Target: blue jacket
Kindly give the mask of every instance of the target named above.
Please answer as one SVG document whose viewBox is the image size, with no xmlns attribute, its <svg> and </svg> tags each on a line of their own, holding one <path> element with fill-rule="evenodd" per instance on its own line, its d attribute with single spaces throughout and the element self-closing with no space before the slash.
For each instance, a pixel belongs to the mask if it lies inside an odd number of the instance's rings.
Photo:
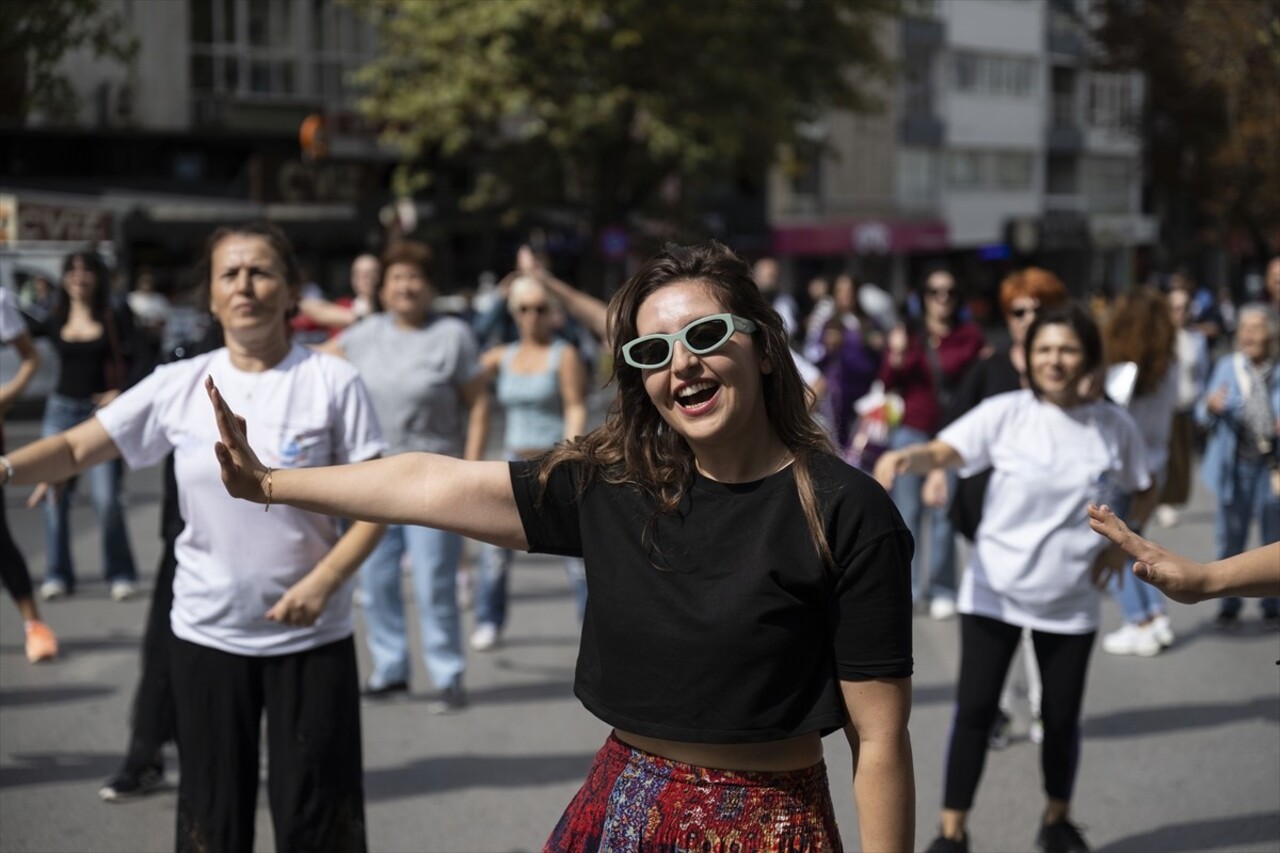
<svg viewBox="0 0 1280 853">
<path fill-rule="evenodd" d="M 1213 490 L 1222 504 L 1231 504 L 1233 500 L 1233 471 L 1236 459 L 1238 440 L 1244 408 L 1244 398 L 1238 376 L 1235 360 L 1245 358 L 1242 354 L 1232 353 L 1217 360 L 1204 394 L 1195 406 L 1195 418 L 1197 423 L 1208 430 L 1205 452 L 1201 466 L 1202 481 Z M 1272 370 L 1269 386 L 1269 399 L 1273 416 L 1280 419 L 1280 366 Z M 1207 410 L 1206 401 L 1216 390 L 1223 387 L 1227 389 L 1226 407 L 1220 415 L 1214 415 Z"/>
</svg>

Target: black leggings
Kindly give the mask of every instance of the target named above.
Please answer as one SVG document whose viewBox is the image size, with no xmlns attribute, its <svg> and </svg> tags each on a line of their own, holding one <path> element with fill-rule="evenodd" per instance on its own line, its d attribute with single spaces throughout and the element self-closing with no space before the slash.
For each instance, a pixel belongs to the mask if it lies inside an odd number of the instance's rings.
<svg viewBox="0 0 1280 853">
<path fill-rule="evenodd" d="M 961 615 L 962 648 L 955 717 L 948 750 L 943 808 L 950 810 L 970 811 L 984 765 L 990 732 L 996 716 L 1002 687 L 1023 629 L 983 616 Z M 1045 794 L 1051 798 L 1070 801 L 1078 764 L 1080 741 L 1080 718 L 1089 659 L 1096 632 L 1072 635 L 1032 631 L 1032 638 L 1043 682 L 1042 717 L 1044 732 L 1041 760 Z"/>
<path fill-rule="evenodd" d="M 11 534 L 7 521 L 4 490 L 0 487 L 0 582 L 15 602 L 33 598 L 33 587 L 27 564 Z M 4 454 L 5 446 L 3 427 L 0 424 L 0 454 Z"/>
</svg>

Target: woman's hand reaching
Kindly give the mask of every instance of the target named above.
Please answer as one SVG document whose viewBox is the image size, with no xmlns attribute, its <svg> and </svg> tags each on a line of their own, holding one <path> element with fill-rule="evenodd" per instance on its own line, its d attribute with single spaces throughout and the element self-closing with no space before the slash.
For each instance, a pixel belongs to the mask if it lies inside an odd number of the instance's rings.
<svg viewBox="0 0 1280 853">
<path fill-rule="evenodd" d="M 259 503 L 267 503 L 269 496 L 263 485 L 270 470 L 262 464 L 248 443 L 246 422 L 244 418 L 235 414 L 222 397 L 211 377 L 207 377 L 205 384 L 214 412 L 221 440 L 214 447 L 224 485 L 231 496 Z"/>
</svg>

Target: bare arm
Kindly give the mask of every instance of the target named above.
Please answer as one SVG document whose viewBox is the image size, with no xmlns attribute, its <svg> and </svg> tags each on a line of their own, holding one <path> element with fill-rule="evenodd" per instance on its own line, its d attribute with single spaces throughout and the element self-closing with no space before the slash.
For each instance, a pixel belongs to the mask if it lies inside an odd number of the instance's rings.
<svg viewBox="0 0 1280 853">
<path fill-rule="evenodd" d="M 1106 506 L 1092 506 L 1088 508 L 1091 528 L 1108 539 L 1135 559 L 1134 575 L 1158 588 L 1175 601 L 1186 604 L 1226 596 L 1280 596 L 1280 543 L 1272 543 L 1231 557 L 1205 564 L 1188 559 L 1136 534 Z"/>
<path fill-rule="evenodd" d="M 359 319 L 359 315 L 354 309 L 345 307 L 329 300 L 314 298 L 302 298 L 298 304 L 299 312 L 318 325 L 328 328 L 345 328 L 353 324 Z"/>
<path fill-rule="evenodd" d="M 18 353 L 20 360 L 19 367 L 12 379 L 0 386 L 0 417 L 8 410 L 27 386 L 36 373 L 40 363 L 40 357 L 30 335 L 24 332 L 9 342 Z"/>
<path fill-rule="evenodd" d="M 382 523 L 429 526 L 514 549 L 527 550 L 528 546 L 510 482 L 508 463 L 497 461 L 468 461 L 429 453 L 407 453 L 388 458 L 338 466 L 315 468 L 270 470 L 261 463 L 246 440 L 244 421 L 233 413 L 210 378 L 205 383 L 213 406 L 221 439 L 215 446 L 224 484 L 231 496 L 260 503 L 275 502 L 325 514 Z"/>
<path fill-rule="evenodd" d="M 587 374 L 576 348 L 567 345 L 562 353 L 559 369 L 559 383 L 564 419 L 564 438 L 571 441 L 585 432 L 587 409 L 585 400 L 587 384 Z"/>
<path fill-rule="evenodd" d="M 99 420 L 92 417 L 66 431 L 38 440 L 15 451 L 7 457 L 14 469 L 13 485 L 27 485 L 45 482 L 61 482 L 93 466 L 119 457 L 119 451 Z"/>
<path fill-rule="evenodd" d="M 539 269 L 534 274 L 538 279 L 564 306 L 567 312 L 607 346 L 611 345 L 608 339 L 607 328 L 607 307 L 605 302 L 581 291 L 560 280 L 544 269 Z"/>
<path fill-rule="evenodd" d="M 898 475 L 910 473 L 925 474 L 937 469 L 960 466 L 964 460 L 953 447 L 939 440 L 935 439 L 928 442 L 886 452 L 880 456 L 875 465 L 874 472 L 875 477 L 886 490 L 891 488 Z"/>
<path fill-rule="evenodd" d="M 357 520 L 311 571 L 291 587 L 265 614 L 268 619 L 290 625 L 312 626 L 323 611 L 329 598 L 359 567 L 379 542 L 385 529 L 384 525 Z"/>
<path fill-rule="evenodd" d="M 854 797 L 861 831 L 861 848 L 866 851 L 905 851 L 914 849 L 915 806 L 915 788 L 912 751 L 908 725 L 911 703 L 911 678 L 840 682 L 849 720 L 844 730 L 853 758 Z"/>
<path fill-rule="evenodd" d="M 482 451 L 487 445 L 491 421 L 492 393 L 486 393 L 477 399 L 469 421 L 468 432 L 468 443 L 473 438 Z M 488 349 L 481 357 L 481 366 L 486 384 L 491 383 L 497 375 L 505 348 L 505 344 Z"/>
<path fill-rule="evenodd" d="M 487 423 L 482 426 L 481 421 L 488 419 L 489 393 L 489 380 L 487 375 L 481 372 L 460 389 L 461 401 L 468 414 L 468 426 L 463 458 L 472 461 L 482 460 L 487 439 Z"/>
</svg>

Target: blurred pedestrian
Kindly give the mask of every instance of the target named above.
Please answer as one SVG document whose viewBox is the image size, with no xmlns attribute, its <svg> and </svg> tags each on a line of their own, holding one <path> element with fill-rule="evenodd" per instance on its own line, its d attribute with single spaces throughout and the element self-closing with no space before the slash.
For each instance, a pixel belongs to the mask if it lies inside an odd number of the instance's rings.
<svg viewBox="0 0 1280 853">
<path fill-rule="evenodd" d="M 1234 352 L 1217 359 L 1205 393 L 1196 408 L 1196 421 L 1209 432 L 1200 475 L 1217 497 L 1218 505 L 1215 533 L 1219 560 L 1244 551 L 1251 525 L 1257 520 L 1263 545 L 1280 541 L 1280 462 L 1277 458 L 1277 442 L 1280 437 L 1280 370 L 1276 370 L 1277 319 L 1269 307 L 1254 303 L 1240 310 Z M 1216 624 L 1221 630 L 1238 630 L 1242 603 L 1239 597 L 1222 598 Z M 1280 599 L 1268 596 L 1260 601 L 1265 626 L 1280 629 Z"/>
<path fill-rule="evenodd" d="M 1195 444 L 1194 408 L 1205 389 L 1211 367 L 1208 343 L 1203 333 L 1191 325 L 1189 309 L 1190 294 L 1185 289 L 1175 288 L 1167 296 L 1171 319 L 1177 331 L 1176 346 L 1177 396 L 1171 428 L 1166 479 L 1155 515 L 1156 522 L 1165 527 L 1173 527 L 1179 518 L 1177 508 L 1186 504 L 1191 495 L 1191 473 Z"/>
<path fill-rule="evenodd" d="M 855 417 L 854 404 L 869 391 L 879 374 L 882 353 L 885 345 L 884 330 L 878 327 L 862 307 L 858 297 L 860 284 L 851 274 L 843 273 L 834 279 L 831 303 L 819 307 L 810 318 L 811 325 L 807 331 L 804 354 L 811 362 L 822 368 L 835 421 L 835 433 L 838 449 L 847 450 Z"/>
<path fill-rule="evenodd" d="M 759 259 L 754 263 L 753 274 L 755 282 L 771 306 L 781 317 L 789 340 L 798 341 L 804 330 L 802 326 L 798 303 L 792 295 L 780 286 L 780 266 L 775 258 L 766 256 Z"/>
<path fill-rule="evenodd" d="M 364 378 L 392 455 L 422 450 L 477 461 L 483 456 L 479 401 L 487 393 L 476 340 L 468 324 L 456 318 L 434 313 L 434 257 L 429 247 L 417 241 L 392 243 L 382 258 L 383 280 L 377 296 L 384 310 L 345 330 L 325 348 L 349 360 Z M 417 602 L 422 652 L 430 678 L 439 692 L 427 705 L 434 714 L 458 711 L 466 706 L 463 636 L 457 589 L 457 573 L 464 541 L 457 533 L 425 526 L 391 524 L 361 570 L 366 639 L 373 666 L 363 693 L 367 699 L 379 700 L 408 695 L 411 659 L 403 593 L 401 562 L 407 553 Z"/>
<path fill-rule="evenodd" d="M 36 663 L 57 657 L 58 646 L 55 634 L 41 619 L 26 561 L 13 538 L 8 525 L 5 496 L 0 483 L 0 580 L 14 602 L 23 620 L 26 656 L 29 662 Z M 17 301 L 8 289 L 0 286 L 0 347 L 11 346 L 17 352 L 19 360 L 18 369 L 10 380 L 0 385 L 0 460 L 5 450 L 4 417 L 29 384 L 39 368 L 40 357 L 17 307 Z M 0 466 L 0 478 L 7 480 L 11 473 L 6 466 Z"/>
<path fill-rule="evenodd" d="M 882 489 L 837 458 L 809 412 L 783 329 L 739 258 L 715 243 L 671 248 L 641 266 L 609 303 L 618 396 L 603 427 L 537 461 L 471 462 L 433 454 L 414 454 L 314 471 L 273 471 L 257 458 L 226 399 L 210 389 L 223 440 L 216 448 L 228 492 L 250 501 L 307 505 L 315 510 L 431 525 L 509 547 L 585 558 L 590 588 L 574 690 L 589 710 L 614 729 L 544 849 L 554 851 L 749 847 L 840 851 L 820 737 L 842 727 L 851 747 L 862 849 L 913 850 L 914 788 L 909 731 L 911 640 L 908 532 Z"/>
<path fill-rule="evenodd" d="M 898 326 L 889 332 L 880 374 L 886 391 L 902 396 L 904 407 L 902 422 L 891 435 L 890 448 L 901 448 L 925 442 L 935 435 L 967 371 L 984 354 L 985 342 L 977 325 L 961 320 L 962 293 L 957 279 L 946 269 L 937 269 L 926 275 L 922 286 L 923 318 L 917 327 Z M 913 599 L 920 603 L 928 599 L 931 616 L 944 620 L 955 614 L 956 576 L 954 532 L 946 509 L 955 486 L 955 473 L 939 468 L 922 476 L 909 472 L 895 479 L 892 495 L 918 545 L 913 562 Z M 928 548 L 921 547 L 926 540 L 926 525 Z"/>
<path fill-rule="evenodd" d="M 1143 286 L 1118 299 L 1104 332 L 1104 350 L 1109 363 L 1116 364 L 1128 362 L 1136 365 L 1136 380 L 1127 408 L 1139 428 L 1146 453 L 1147 466 L 1158 491 L 1163 487 L 1168 461 L 1170 437 L 1177 400 L 1179 376 L 1175 361 L 1177 334 L 1165 296 L 1153 287 Z M 1110 589 L 1123 614 L 1125 624 L 1102 638 L 1102 649 L 1111 654 L 1151 657 L 1173 644 L 1174 636 L 1162 596 L 1157 589 L 1128 574 L 1127 570 L 1112 577 Z M 1126 515 L 1128 500 L 1121 496 L 1111 503 L 1122 516 Z M 1140 532 L 1143 526 L 1142 519 L 1129 517 L 1131 527 Z"/>
<path fill-rule="evenodd" d="M 1024 351 L 1029 388 L 992 397 L 948 426 L 933 441 L 887 452 L 876 463 L 876 477 L 887 489 L 904 473 L 959 466 L 967 473 L 993 467 L 989 496 L 959 596 L 961 655 L 955 713 L 947 751 L 941 832 L 928 849 L 934 853 L 960 853 L 969 849 L 967 821 L 980 782 L 1002 686 L 1023 629 L 1030 628 L 1043 682 L 1041 766 L 1046 803 L 1036 842 L 1047 853 L 1089 850 L 1070 810 L 1079 759 L 1080 720 L 1089 659 L 1098 623 L 1099 593 L 1124 556 L 1090 531 L 1085 507 L 1114 492 L 1136 492 L 1134 515 L 1139 518 L 1155 504 L 1141 436 L 1130 415 L 1111 402 L 1086 400 L 1080 393 L 1081 384 L 1103 361 L 1100 332 L 1086 309 L 1070 304 L 1039 311 L 1027 332 Z"/>
<path fill-rule="evenodd" d="M 181 771 L 174 846 L 179 852 L 253 850 L 263 721 L 267 740 L 269 801 L 276 850 L 362 850 L 366 849 L 357 668 L 352 632 L 350 577 L 380 536 L 381 526 L 357 521 L 343 535 L 337 518 L 280 505 L 269 515 L 226 497 L 208 448 L 216 444 L 203 386 L 214 381 L 245 416 L 237 423 L 253 437 L 276 473 L 373 458 L 384 446 L 361 379 L 350 366 L 291 342 L 286 321 L 298 298 L 302 281 L 288 240 L 275 226 L 262 223 L 220 228 L 211 235 L 201 265 L 207 303 L 227 336 L 224 349 L 163 367 L 80 424 L 15 451 L 9 458 L 15 483 L 63 479 L 94 464 L 124 456 L 135 468 L 156 463 L 172 452 L 184 529 L 176 543 L 171 662 Z"/>
<path fill-rule="evenodd" d="M 539 458 L 562 441 L 570 441 L 584 433 L 587 415 L 586 403 L 587 375 L 576 348 L 552 335 L 558 309 L 543 283 L 530 276 L 519 276 L 510 283 L 508 307 L 520 331 L 519 341 L 486 350 L 481 360 L 485 381 L 493 383 L 492 393 L 482 398 L 477 441 L 483 449 L 489 432 L 489 399 L 502 407 L 504 417 L 503 456 L 509 461 Z M 470 640 L 472 647 L 481 651 L 492 649 L 499 641 L 507 620 L 509 573 L 513 558 L 513 550 L 487 543 L 482 546 L 474 600 L 476 625 Z M 585 609 L 587 592 L 584 566 L 578 557 L 564 557 L 580 621 Z"/>
<path fill-rule="evenodd" d="M 299 314 L 313 324 L 324 329 L 330 339 L 338 335 L 341 331 L 378 310 L 377 291 L 381 281 L 381 262 L 377 256 L 369 253 L 364 253 L 357 256 L 352 263 L 350 271 L 350 293 L 331 300 L 318 290 L 306 291 L 299 303 Z"/>
<path fill-rule="evenodd" d="M 59 372 L 54 390 L 47 396 L 42 427 L 43 436 L 56 435 L 86 420 L 141 378 L 145 369 L 137 355 L 134 326 L 129 310 L 110 305 L 109 271 L 100 256 L 89 250 L 66 255 L 60 287 L 48 322 L 35 327 L 36 333 L 47 336 L 59 357 Z M 113 600 L 124 601 L 137 593 L 137 573 L 121 502 L 123 467 L 118 458 L 89 467 L 84 473 L 101 527 L 101 563 Z M 76 583 L 70 537 L 69 510 L 75 490 L 75 479 L 65 483 L 39 484 L 30 504 L 44 503 L 47 566 L 40 593 L 45 600 L 58 599 L 75 592 Z"/>
</svg>

